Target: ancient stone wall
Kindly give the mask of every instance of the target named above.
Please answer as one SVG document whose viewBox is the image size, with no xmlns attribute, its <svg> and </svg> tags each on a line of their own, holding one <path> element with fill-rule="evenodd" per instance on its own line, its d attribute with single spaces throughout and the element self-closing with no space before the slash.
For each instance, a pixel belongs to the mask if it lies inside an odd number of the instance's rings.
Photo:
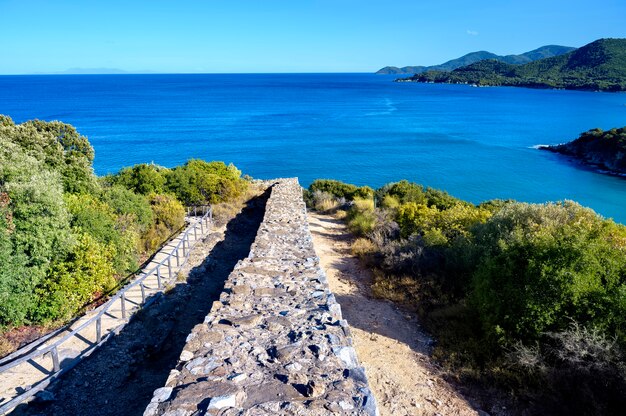
<svg viewBox="0 0 626 416">
<path fill-rule="evenodd" d="M 279 179 L 273 184 L 265 215 L 248 258 L 239 262 L 229 277 L 219 302 L 214 304 L 204 323 L 197 325 L 189 336 L 176 369 L 172 370 L 165 386 L 155 391 L 152 401 L 145 411 L 144 416 L 162 415 L 175 416 L 202 415 L 378 415 L 378 410 L 363 369 L 359 364 L 351 340 L 348 324 L 341 316 L 341 308 L 330 291 L 316 255 L 308 227 L 301 189 L 296 179 Z"/>
</svg>

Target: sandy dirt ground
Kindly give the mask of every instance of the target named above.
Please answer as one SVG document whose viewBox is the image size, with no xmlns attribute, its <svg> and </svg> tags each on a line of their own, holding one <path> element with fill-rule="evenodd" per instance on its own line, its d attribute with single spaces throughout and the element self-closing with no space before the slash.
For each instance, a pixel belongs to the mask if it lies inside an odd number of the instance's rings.
<svg viewBox="0 0 626 416">
<path fill-rule="evenodd" d="M 443 379 L 436 365 L 431 360 L 429 354 L 432 341 L 420 328 L 415 315 L 399 309 L 392 302 L 372 298 L 369 294 L 371 275 L 350 252 L 351 237 L 342 222 L 330 216 L 309 212 L 309 225 L 316 251 L 326 272 L 331 289 L 341 305 L 344 317 L 350 324 L 358 357 L 365 369 L 372 389 L 379 403 L 381 416 L 428 415 L 479 415 L 452 386 Z"/>
</svg>

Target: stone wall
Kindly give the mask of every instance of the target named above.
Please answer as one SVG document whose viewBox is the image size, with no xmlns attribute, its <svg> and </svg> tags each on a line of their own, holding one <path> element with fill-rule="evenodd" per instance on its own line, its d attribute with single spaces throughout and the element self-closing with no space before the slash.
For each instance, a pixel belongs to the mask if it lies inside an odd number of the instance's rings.
<svg viewBox="0 0 626 416">
<path fill-rule="evenodd" d="M 155 391 L 152 401 L 145 411 L 144 416 L 231 415 L 245 416 L 262 415 L 378 415 L 376 402 L 368 386 L 364 370 L 359 364 L 351 340 L 348 324 L 341 316 L 341 308 L 330 291 L 314 249 L 306 218 L 306 209 L 302 199 L 302 190 L 296 179 L 279 179 L 273 184 L 265 215 L 248 258 L 239 262 L 229 277 L 219 301 L 214 303 L 204 322 L 196 326 L 188 337 L 176 369 L 172 370 L 165 386 Z"/>
</svg>

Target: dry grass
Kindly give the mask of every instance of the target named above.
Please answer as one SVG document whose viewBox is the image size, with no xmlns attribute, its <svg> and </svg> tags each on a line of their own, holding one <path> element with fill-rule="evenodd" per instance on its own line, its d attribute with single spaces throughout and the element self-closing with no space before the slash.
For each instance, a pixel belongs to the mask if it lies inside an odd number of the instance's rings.
<svg viewBox="0 0 626 416">
<path fill-rule="evenodd" d="M 418 281 L 414 278 L 410 276 L 390 276 L 377 269 L 374 269 L 374 283 L 372 286 L 372 294 L 376 297 L 390 300 L 392 301 L 409 305 L 417 299 L 419 290 L 420 289 Z"/>
<path fill-rule="evenodd" d="M 347 215 L 347 212 L 344 210 L 339 209 L 335 211 L 334 216 L 335 218 L 339 220 L 343 220 L 346 219 Z"/>
<path fill-rule="evenodd" d="M 322 199 L 318 201 L 316 201 L 315 206 L 316 211 L 323 213 L 331 213 L 336 210 L 339 206 L 339 203 L 334 199 Z"/>
<path fill-rule="evenodd" d="M 16 350 L 17 346 L 7 339 L 3 338 L 0 338 L 0 357 L 3 357 L 11 353 Z"/>
<path fill-rule="evenodd" d="M 231 201 L 219 203 L 212 206 L 213 212 L 213 221 L 219 226 L 226 224 L 240 212 L 246 205 L 249 200 L 262 194 L 266 188 L 262 185 L 253 183 L 248 186 L 245 192 L 236 199 Z"/>
<path fill-rule="evenodd" d="M 375 244 L 371 240 L 367 238 L 358 238 L 351 244 L 351 250 L 352 254 L 356 256 L 361 258 L 376 252 L 377 248 Z"/>
</svg>

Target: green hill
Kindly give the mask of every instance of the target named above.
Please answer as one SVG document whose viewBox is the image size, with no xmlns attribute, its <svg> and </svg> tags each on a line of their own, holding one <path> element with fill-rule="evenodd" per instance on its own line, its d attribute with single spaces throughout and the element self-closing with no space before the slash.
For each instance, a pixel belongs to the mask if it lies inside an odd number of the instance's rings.
<svg viewBox="0 0 626 416">
<path fill-rule="evenodd" d="M 581 134 L 579 138 L 567 143 L 554 146 L 546 146 L 540 148 L 554 152 L 571 156 L 586 164 L 599 167 L 607 170 L 613 173 L 626 174 L 626 127 L 603 131 L 597 128 Z"/>
<path fill-rule="evenodd" d="M 458 83 L 482 86 L 518 86 L 540 88 L 553 88 L 587 90 L 616 91 L 626 91 L 626 39 L 600 39 L 563 55 L 546 58 L 520 65 L 514 65 L 496 60 L 485 60 L 450 71 L 430 71 L 397 81 L 410 82 Z"/>
<path fill-rule="evenodd" d="M 402 67 L 386 66 L 375 73 L 379 74 L 415 74 L 433 70 L 440 71 L 450 71 L 487 59 L 494 59 L 506 63 L 518 65 L 549 57 L 561 55 L 573 50 L 576 48 L 556 45 L 547 45 L 522 54 L 501 56 L 487 51 L 480 51 L 469 53 L 459 58 L 451 60 L 439 65 L 431 66 L 411 66 Z"/>
</svg>

